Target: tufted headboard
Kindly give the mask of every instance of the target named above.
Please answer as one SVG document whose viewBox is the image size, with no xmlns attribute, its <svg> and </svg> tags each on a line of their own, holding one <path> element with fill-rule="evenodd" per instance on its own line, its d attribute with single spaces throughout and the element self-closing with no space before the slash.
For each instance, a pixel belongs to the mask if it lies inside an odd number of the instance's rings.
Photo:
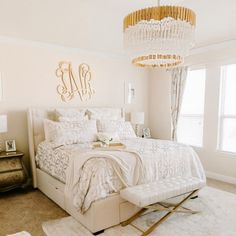
<svg viewBox="0 0 236 236">
<path fill-rule="evenodd" d="M 29 108 L 28 111 L 27 115 L 28 121 L 28 129 L 29 147 L 30 157 L 32 172 L 33 181 L 33 185 L 36 189 L 37 185 L 36 170 L 35 156 L 37 151 L 37 147 L 45 138 L 44 133 L 43 120 L 45 119 L 56 120 L 56 109 L 70 109 L 70 108 L 67 108 L 56 107 L 52 108 Z M 114 111 L 116 114 L 120 114 L 120 118 L 124 118 L 125 116 L 124 109 L 122 108 L 83 108 L 85 107 L 81 108 L 81 109 L 85 109 L 89 115 L 93 110 L 95 113 L 100 112 L 101 114 L 104 113 L 107 115 L 112 117 L 113 116 L 109 114 L 114 114 Z M 75 109 L 73 108 L 71 107 L 71 109 Z M 80 110 L 80 108 L 76 109 Z"/>
</svg>

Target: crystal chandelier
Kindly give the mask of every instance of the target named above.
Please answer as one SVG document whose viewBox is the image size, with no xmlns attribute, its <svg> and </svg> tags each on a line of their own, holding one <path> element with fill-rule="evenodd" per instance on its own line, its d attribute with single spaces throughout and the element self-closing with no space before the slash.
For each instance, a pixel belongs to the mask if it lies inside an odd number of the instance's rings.
<svg viewBox="0 0 236 236">
<path fill-rule="evenodd" d="M 124 47 L 132 59 L 132 63 L 138 66 L 145 67 L 164 67 L 168 68 L 176 66 L 183 63 L 184 57 L 188 55 L 190 49 L 193 47 L 196 18 L 195 13 L 190 9 L 184 7 L 174 6 L 160 6 L 160 0 L 158 0 L 158 6 L 142 9 L 131 13 L 124 18 L 124 24 L 123 28 L 124 34 Z"/>
</svg>

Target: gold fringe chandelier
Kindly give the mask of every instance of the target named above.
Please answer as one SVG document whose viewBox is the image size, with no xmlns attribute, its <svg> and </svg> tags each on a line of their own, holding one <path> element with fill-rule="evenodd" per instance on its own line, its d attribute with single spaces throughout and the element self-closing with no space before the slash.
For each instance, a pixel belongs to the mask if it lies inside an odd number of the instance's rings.
<svg viewBox="0 0 236 236">
<path fill-rule="evenodd" d="M 131 13 L 124 18 L 123 26 L 124 36 L 124 47 L 132 59 L 132 64 L 143 67 L 163 67 L 167 68 L 174 67 L 182 63 L 194 44 L 194 36 L 196 21 L 196 14 L 190 9 L 178 6 L 160 6 L 160 0 L 158 0 L 158 5 L 153 7 L 142 9 Z"/>
</svg>

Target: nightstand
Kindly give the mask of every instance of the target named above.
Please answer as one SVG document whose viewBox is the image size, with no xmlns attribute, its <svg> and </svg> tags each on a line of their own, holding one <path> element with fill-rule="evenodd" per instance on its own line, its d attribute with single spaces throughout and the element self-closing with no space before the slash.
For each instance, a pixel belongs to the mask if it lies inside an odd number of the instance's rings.
<svg viewBox="0 0 236 236">
<path fill-rule="evenodd" d="M 17 151 L 15 152 L 1 152 L 0 155 L 0 192 L 4 192 L 18 187 L 25 187 L 28 183 L 28 174 L 26 169 L 23 163 L 23 159 L 24 153 Z"/>
</svg>

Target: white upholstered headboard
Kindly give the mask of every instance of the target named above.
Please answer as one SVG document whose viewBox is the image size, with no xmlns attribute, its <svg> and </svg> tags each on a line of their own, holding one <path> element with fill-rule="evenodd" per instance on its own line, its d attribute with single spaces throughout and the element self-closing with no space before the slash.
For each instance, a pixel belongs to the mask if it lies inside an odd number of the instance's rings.
<svg viewBox="0 0 236 236">
<path fill-rule="evenodd" d="M 35 157 L 37 149 L 38 144 L 42 142 L 45 138 L 44 134 L 43 121 L 45 119 L 56 120 L 56 115 L 55 110 L 58 108 L 62 109 L 60 108 L 62 107 L 55 107 L 53 108 L 30 108 L 29 107 L 27 116 L 28 120 L 28 129 L 29 145 L 30 157 L 32 172 L 33 181 L 33 185 L 36 189 L 37 186 L 36 169 Z M 93 108 L 83 108 L 85 107 L 81 108 L 81 109 L 85 109 L 88 111 L 97 110 L 95 111 L 99 110 L 102 112 L 114 113 L 114 111 L 119 113 L 121 118 L 125 118 L 125 113 L 123 108 L 97 108 L 99 107 Z M 71 109 L 69 108 L 61 108 L 64 109 Z M 79 107 L 78 110 L 80 110 L 80 109 Z"/>
</svg>

